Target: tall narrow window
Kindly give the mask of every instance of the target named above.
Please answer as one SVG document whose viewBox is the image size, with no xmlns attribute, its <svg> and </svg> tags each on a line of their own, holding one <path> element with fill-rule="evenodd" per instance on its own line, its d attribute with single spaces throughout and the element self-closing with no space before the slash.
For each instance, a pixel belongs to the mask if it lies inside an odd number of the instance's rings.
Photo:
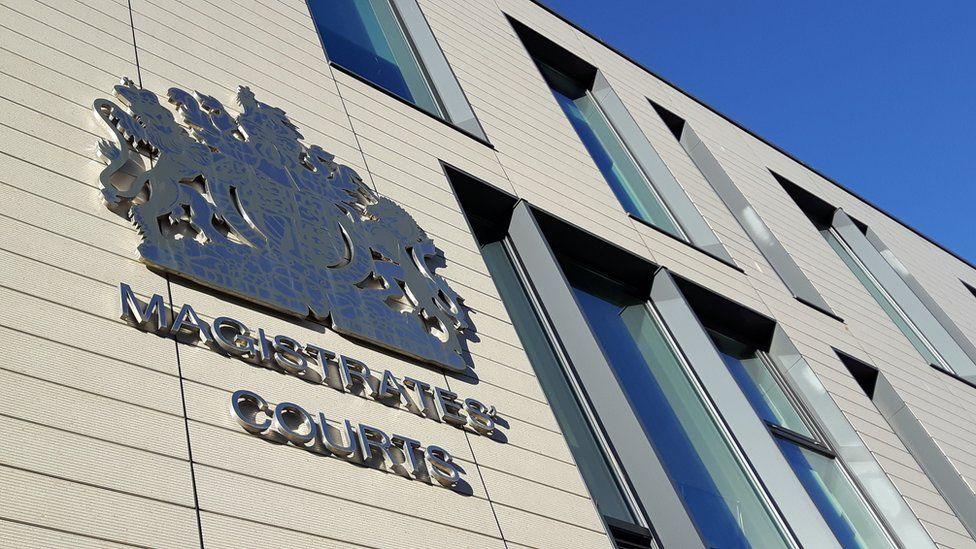
<svg viewBox="0 0 976 549">
<path fill-rule="evenodd" d="M 505 209 L 510 208 L 514 200 L 499 193 L 485 192 L 485 188 L 465 175 L 449 168 L 448 172 L 452 184 L 458 194 L 488 270 L 547 400 L 565 438 L 586 486 L 611 535 L 621 549 L 650 547 L 652 542 L 647 520 L 628 483 L 625 472 L 614 454 L 590 405 L 562 351 L 555 342 L 544 319 L 540 317 L 535 294 L 528 285 L 510 241 L 505 235 Z M 490 206 L 500 200 L 503 204 L 498 208 Z"/>
<path fill-rule="evenodd" d="M 739 458 L 736 450 L 710 409 L 710 405 L 697 387 L 694 378 L 676 354 L 648 302 L 624 288 L 584 268 L 575 266 L 567 269 L 575 296 L 615 375 L 633 407 L 678 493 L 709 547 L 779 547 L 787 544 L 767 506 Z"/>
<path fill-rule="evenodd" d="M 650 103 L 706 180 L 726 206 L 795 298 L 801 302 L 829 315 L 834 316 L 829 306 L 747 199 L 738 188 L 713 154 L 691 126 L 683 119 L 657 103 Z"/>
<path fill-rule="evenodd" d="M 941 494 L 970 534 L 976 537 L 976 496 L 953 462 L 946 456 L 945 451 L 921 422 L 912 407 L 907 404 L 885 375 L 874 367 L 841 352 L 834 350 L 840 359 L 909 452 L 916 460 L 928 478 Z"/>
<path fill-rule="evenodd" d="M 390 0 L 313 0 L 308 3 L 322 35 L 331 60 L 341 66 L 433 114 L 443 115 L 439 100 L 411 42 L 403 27 L 398 14 Z"/>
<path fill-rule="evenodd" d="M 948 364 L 935 350 L 932 345 L 895 301 L 881 285 L 868 271 L 833 227 L 829 227 L 820 231 L 828 243 L 861 283 L 882 309 L 918 352 L 929 364 L 952 371 Z"/>
<path fill-rule="evenodd" d="M 505 242 L 501 240 L 483 245 L 481 251 L 523 346 L 570 447 L 582 475 L 600 512 L 605 516 L 624 522 L 640 524 L 640 520 L 628 500 L 622 481 L 614 472 L 610 458 L 587 417 L 582 403 L 577 396 L 570 379 L 535 312 L 515 270 Z"/>
<path fill-rule="evenodd" d="M 693 246 L 726 263 L 732 263 L 732 259 L 654 148 L 601 71 L 523 24 L 510 18 L 513 27 L 571 125 L 612 192 L 629 216 Z"/>
<path fill-rule="evenodd" d="M 976 349 L 918 282 L 884 245 L 869 227 L 850 218 L 842 209 L 833 207 L 811 193 L 773 172 L 779 182 L 814 224 L 827 242 L 894 324 L 926 362 L 939 369 L 976 382 Z"/>
<path fill-rule="evenodd" d="M 537 60 L 539 68 L 550 87 L 555 98 L 622 206 L 631 214 L 675 236 L 685 238 L 677 224 L 626 147 L 609 122 L 590 91 L 554 67 Z"/>
<path fill-rule="evenodd" d="M 846 548 L 871 548 L 894 547 L 886 532 L 833 453 L 822 440 L 812 423 L 800 410 L 781 379 L 770 357 L 762 351 L 715 331 L 709 331 L 721 357 L 758 415 L 766 424 L 787 460 L 841 545 Z"/>
<path fill-rule="evenodd" d="M 446 121 L 477 139 L 484 141 L 486 137 L 415 0 L 308 0 L 308 6 L 315 25 L 319 32 L 329 60 L 335 66 L 364 80 L 436 117 Z"/>
</svg>

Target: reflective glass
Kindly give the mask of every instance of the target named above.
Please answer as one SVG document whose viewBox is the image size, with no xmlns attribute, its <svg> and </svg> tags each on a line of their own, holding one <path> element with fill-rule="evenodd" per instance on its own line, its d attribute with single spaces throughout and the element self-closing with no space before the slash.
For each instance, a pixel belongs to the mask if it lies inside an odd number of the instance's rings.
<svg viewBox="0 0 976 549">
<path fill-rule="evenodd" d="M 673 235 L 683 238 L 680 230 L 626 147 L 608 121 L 593 96 L 585 89 L 577 85 L 568 77 L 550 66 L 540 63 L 540 69 L 549 84 L 556 99 L 600 171 L 625 210 L 637 217 Z"/>
<path fill-rule="evenodd" d="M 629 523 L 640 523 L 632 513 L 622 493 L 615 474 L 611 470 L 601 446 L 593 432 L 562 366 L 558 359 L 513 267 L 510 259 L 501 242 L 495 242 L 482 246 L 482 254 L 521 342 L 573 454 L 581 474 L 594 501 L 602 514 Z"/>
<path fill-rule="evenodd" d="M 844 548 L 886 548 L 894 546 L 878 522 L 869 510 L 854 486 L 837 461 L 784 439 L 777 439 L 779 446 L 805 488 L 838 540 Z"/>
<path fill-rule="evenodd" d="M 940 366 L 944 369 L 952 371 L 931 349 L 916 329 L 864 268 L 833 231 L 828 229 L 821 231 L 828 243 L 872 296 L 878 304 L 921 355 L 930 364 Z"/>
<path fill-rule="evenodd" d="M 656 321 L 642 300 L 632 298 L 593 278 L 573 276 L 574 292 L 588 321 L 657 454 L 708 547 L 735 548 L 755 547 L 760 548 L 788 546 L 771 514 L 694 384 L 672 351 Z"/>
<path fill-rule="evenodd" d="M 424 70 L 390 0 L 308 0 L 310 12 L 322 37 L 329 59 L 344 68 L 433 114 L 443 116 Z"/>
<path fill-rule="evenodd" d="M 812 438 L 813 435 L 765 361 L 759 356 L 755 350 L 739 342 L 715 332 L 710 332 L 720 355 L 738 384 L 760 417 L 768 422 Z"/>
</svg>

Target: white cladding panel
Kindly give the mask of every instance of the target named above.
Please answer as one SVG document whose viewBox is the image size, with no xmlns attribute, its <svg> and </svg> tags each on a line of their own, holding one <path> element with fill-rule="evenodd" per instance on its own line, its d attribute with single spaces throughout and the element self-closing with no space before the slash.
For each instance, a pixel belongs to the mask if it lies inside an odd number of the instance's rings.
<svg viewBox="0 0 976 549">
<path fill-rule="evenodd" d="M 301 546 L 609 547 L 610 543 L 446 179 L 440 162 L 456 167 L 780 322 L 936 542 L 950 548 L 976 544 L 830 348 L 835 347 L 875 365 L 886 375 L 972 488 L 976 485 L 976 390 L 927 366 L 768 172 L 769 167 L 871 226 L 966 335 L 976 341 L 976 299 L 957 279 L 976 285 L 973 268 L 704 107 L 529 0 L 420 0 L 419 4 L 493 148 L 329 66 L 303 0 L 160 1 L 126 0 L 0 0 L 0 349 L 0 385 L 7 394 L 0 417 L 0 545 L 7 547 L 195 547 L 232 547 L 256 543 L 272 547 Z M 470 306 L 480 340 L 470 345 L 476 378 L 453 377 L 337 335 L 315 324 L 291 320 L 152 273 L 138 260 L 136 229 L 101 205 L 96 142 L 105 136 L 92 113 L 92 100 L 106 96 L 123 75 L 160 94 L 172 86 L 211 94 L 230 106 L 238 85 L 249 85 L 259 99 L 285 110 L 311 144 L 319 144 L 408 211 L 443 250 L 447 265 L 439 271 Z M 122 280 L 143 296 L 155 293 L 192 306 L 208 320 L 224 314 L 274 334 L 285 334 L 497 406 L 509 425 L 501 443 L 358 397 L 246 364 L 132 329 L 118 318 L 118 283 Z M 612 194 L 510 26 L 506 12 L 600 69 L 743 272 L 630 219 Z M 227 412 L 230 394 L 237 389 L 253 389 L 271 402 L 288 401 L 443 446 L 455 456 L 471 489 L 464 494 L 261 440 L 242 431 Z M 655 113 L 648 98 L 685 117 L 842 321 L 796 302 Z"/>
</svg>

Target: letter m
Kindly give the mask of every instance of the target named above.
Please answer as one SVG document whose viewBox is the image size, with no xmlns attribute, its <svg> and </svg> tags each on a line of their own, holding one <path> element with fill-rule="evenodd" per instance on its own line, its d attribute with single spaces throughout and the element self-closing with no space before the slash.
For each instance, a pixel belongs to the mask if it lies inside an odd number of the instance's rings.
<svg viewBox="0 0 976 549">
<path fill-rule="evenodd" d="M 144 331 L 161 332 L 167 328 L 167 310 L 162 297 L 156 293 L 151 297 L 147 305 L 143 308 L 129 285 L 125 283 L 120 283 L 121 313 L 121 319 L 134 326 Z"/>
</svg>

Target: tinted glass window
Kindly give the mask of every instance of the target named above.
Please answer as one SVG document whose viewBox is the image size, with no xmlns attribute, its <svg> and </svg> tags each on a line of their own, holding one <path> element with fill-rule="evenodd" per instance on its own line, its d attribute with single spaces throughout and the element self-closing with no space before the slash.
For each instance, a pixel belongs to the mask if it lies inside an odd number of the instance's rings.
<svg viewBox="0 0 976 549">
<path fill-rule="evenodd" d="M 764 421 L 790 430 L 812 438 L 813 435 L 788 397 L 777 379 L 764 361 L 753 348 L 717 333 L 709 333 L 717 345 L 720 355 L 755 410 Z"/>
<path fill-rule="evenodd" d="M 612 471 L 604 451 L 595 434 L 567 377 L 567 373 L 557 356 L 512 265 L 510 259 L 501 241 L 482 246 L 482 255 L 512 321 L 520 340 L 568 443 L 589 491 L 601 514 L 629 523 L 639 523 L 627 503 L 618 480 Z"/>
<path fill-rule="evenodd" d="M 948 370 L 949 368 L 945 363 L 931 348 L 922 335 L 895 303 L 861 264 L 838 236 L 831 229 L 821 231 L 826 240 L 887 315 L 926 361 L 933 365 L 940 366 Z"/>
<path fill-rule="evenodd" d="M 842 546 L 846 548 L 877 548 L 894 547 L 850 480 L 836 460 L 811 450 L 786 439 L 778 439 L 779 446 L 808 493 Z"/>
<path fill-rule="evenodd" d="M 710 332 L 724 362 L 758 414 L 768 424 L 782 429 L 771 429 L 775 439 L 788 462 L 833 533 L 845 548 L 893 547 L 890 540 L 837 459 L 829 455 L 825 447 L 814 439 L 815 435 L 773 371 L 770 359 L 755 348 L 715 332 Z"/>
<path fill-rule="evenodd" d="M 637 217 L 673 235 L 681 237 L 680 229 L 655 192 L 632 156 L 613 128 L 589 91 L 581 87 L 559 71 L 543 63 L 539 63 L 540 69 L 550 86 L 557 101 L 597 166 L 625 210 Z"/>
<path fill-rule="evenodd" d="M 632 297 L 588 273 L 579 272 L 570 277 L 576 297 L 618 380 L 628 397 L 671 480 L 709 547 L 783 547 L 786 543 L 770 513 L 692 380 L 678 359 L 644 301 Z"/>
<path fill-rule="evenodd" d="M 308 4 L 313 18 L 322 37 L 329 59 L 335 63 L 386 90 L 438 116 L 443 114 L 429 80 L 394 7 L 389 0 L 309 0 Z"/>
</svg>

